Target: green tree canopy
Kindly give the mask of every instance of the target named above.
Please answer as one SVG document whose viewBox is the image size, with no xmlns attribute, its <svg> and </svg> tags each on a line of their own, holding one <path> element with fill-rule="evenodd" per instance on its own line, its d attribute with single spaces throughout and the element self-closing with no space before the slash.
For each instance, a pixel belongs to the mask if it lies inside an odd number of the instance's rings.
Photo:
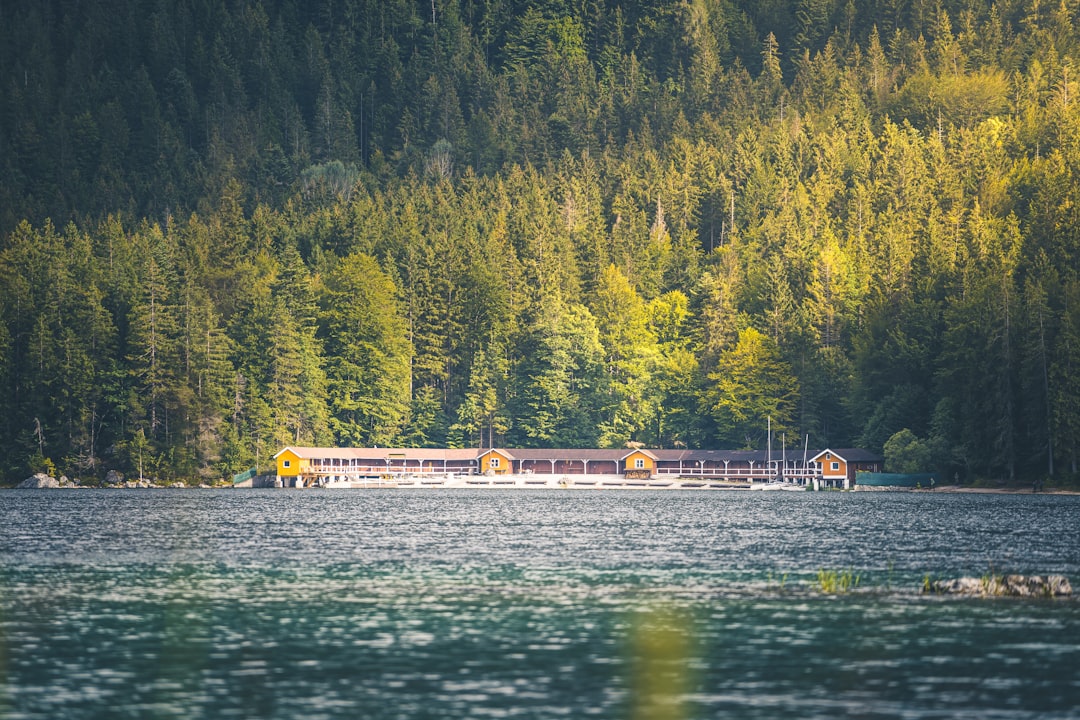
<svg viewBox="0 0 1080 720">
<path fill-rule="evenodd" d="M 739 332 L 739 339 L 734 347 L 720 356 L 717 369 L 709 375 L 709 385 L 705 395 L 708 410 L 716 422 L 718 439 L 721 444 L 750 448 L 759 447 L 770 423 L 774 433 L 794 427 L 794 414 L 799 393 L 798 381 L 780 355 L 777 346 L 766 336 L 751 327 Z"/>
</svg>

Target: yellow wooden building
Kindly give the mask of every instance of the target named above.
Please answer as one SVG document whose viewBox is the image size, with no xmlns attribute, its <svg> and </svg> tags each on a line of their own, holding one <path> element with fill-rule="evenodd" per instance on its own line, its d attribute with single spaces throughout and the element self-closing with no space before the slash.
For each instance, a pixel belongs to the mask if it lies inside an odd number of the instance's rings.
<svg viewBox="0 0 1080 720">
<path fill-rule="evenodd" d="M 770 456 L 762 451 L 693 450 L 629 448 L 602 449 L 418 448 L 328 448 L 289 446 L 275 454 L 277 486 L 289 487 L 378 484 L 403 481 L 424 484 L 426 478 L 445 479 L 461 476 L 606 475 L 638 480 L 660 478 L 693 478 L 744 483 L 784 482 L 804 485 L 821 481 L 825 486 L 852 487 L 858 471 L 879 472 L 883 462 L 879 456 L 857 449 L 825 449 L 809 457 Z"/>
</svg>

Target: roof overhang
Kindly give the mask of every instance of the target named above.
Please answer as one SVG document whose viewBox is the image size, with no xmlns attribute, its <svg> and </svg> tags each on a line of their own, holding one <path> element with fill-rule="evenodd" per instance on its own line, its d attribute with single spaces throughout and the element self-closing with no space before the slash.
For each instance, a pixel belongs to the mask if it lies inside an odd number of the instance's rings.
<svg viewBox="0 0 1080 720">
<path fill-rule="evenodd" d="M 487 448 L 478 450 L 477 459 L 484 457 L 486 455 L 494 453 L 499 455 L 505 459 L 513 461 L 517 459 L 510 451 L 499 448 Z"/>
<path fill-rule="evenodd" d="M 659 460 L 655 454 L 644 448 L 637 448 L 629 451 L 622 455 L 619 459 L 620 461 L 624 461 L 633 455 L 639 453 L 648 457 L 654 461 L 654 462 Z"/>
<path fill-rule="evenodd" d="M 845 458 L 833 450 L 826 448 L 810 458 L 809 462 L 817 462 L 821 458 L 829 455 L 838 459 L 839 460 L 846 462 Z"/>
</svg>

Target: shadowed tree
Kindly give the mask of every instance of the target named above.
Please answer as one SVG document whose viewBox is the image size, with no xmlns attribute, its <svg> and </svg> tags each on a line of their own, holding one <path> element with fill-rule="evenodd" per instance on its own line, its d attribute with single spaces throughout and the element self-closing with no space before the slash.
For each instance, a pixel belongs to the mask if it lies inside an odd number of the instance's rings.
<svg viewBox="0 0 1080 720">
<path fill-rule="evenodd" d="M 401 313 L 395 285 L 371 256 L 359 254 L 344 258 L 326 279 L 321 306 L 321 330 L 327 361 L 326 369 L 331 428 L 339 444 L 359 446 L 386 445 L 396 442 L 408 418 L 411 349 L 408 342 L 407 327 Z"/>
</svg>

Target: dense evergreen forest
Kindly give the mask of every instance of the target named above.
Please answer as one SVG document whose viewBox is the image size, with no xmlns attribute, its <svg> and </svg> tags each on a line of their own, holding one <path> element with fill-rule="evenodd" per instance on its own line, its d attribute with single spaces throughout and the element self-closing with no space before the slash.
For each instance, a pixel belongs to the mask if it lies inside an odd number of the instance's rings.
<svg viewBox="0 0 1080 720">
<path fill-rule="evenodd" d="M 215 478 L 261 464 L 285 443 L 432 446 L 615 446 L 764 448 L 767 419 L 789 447 L 860 446 L 884 452 L 893 470 L 940 469 L 962 480 L 1076 480 L 1080 421 L 1080 17 L 1078 0 L 330 0 L 0 1 L 0 435 L 7 443 L 1 470 L 10 482 L 42 468 L 88 479 L 113 468 L 164 478 Z"/>
</svg>

